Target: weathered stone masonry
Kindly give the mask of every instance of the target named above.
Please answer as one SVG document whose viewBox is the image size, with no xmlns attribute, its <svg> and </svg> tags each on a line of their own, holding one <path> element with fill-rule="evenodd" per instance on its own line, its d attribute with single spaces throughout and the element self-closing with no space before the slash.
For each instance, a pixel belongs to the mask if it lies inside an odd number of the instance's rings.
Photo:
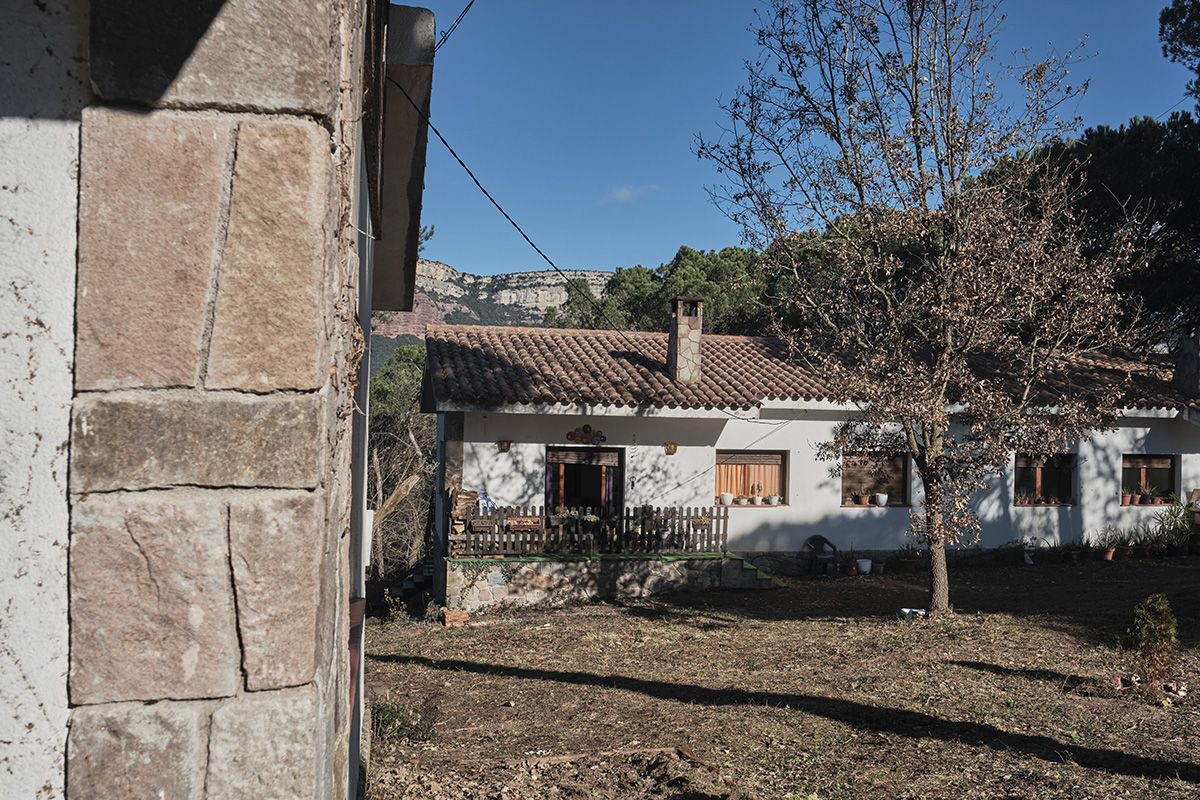
<svg viewBox="0 0 1200 800">
<path fill-rule="evenodd" d="M 184 798 L 344 797 L 347 768 L 346 542 L 349 520 L 351 386 L 362 344 L 355 327 L 357 262 L 350 216 L 361 94 L 364 4 L 329 0 L 228 0 L 166 15 L 120 0 L 92 2 L 91 81 L 97 97 L 83 113 L 80 149 L 76 372 L 70 468 L 70 703 L 67 792 L 71 798 L 134 796 Z"/>
</svg>

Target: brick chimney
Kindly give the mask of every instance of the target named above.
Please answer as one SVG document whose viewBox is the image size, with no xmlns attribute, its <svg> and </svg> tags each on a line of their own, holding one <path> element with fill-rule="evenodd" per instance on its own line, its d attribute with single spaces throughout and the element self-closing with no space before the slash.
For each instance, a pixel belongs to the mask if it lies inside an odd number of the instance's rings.
<svg viewBox="0 0 1200 800">
<path fill-rule="evenodd" d="M 679 297 L 673 301 L 673 316 L 668 339 L 668 373 L 673 381 L 683 383 L 695 383 L 701 379 L 702 300 Z"/>
<path fill-rule="evenodd" d="M 1172 383 L 1175 388 L 1188 398 L 1200 399 L 1200 332 L 1192 331 L 1181 336 L 1177 344 L 1175 358 L 1175 365 Z"/>
</svg>

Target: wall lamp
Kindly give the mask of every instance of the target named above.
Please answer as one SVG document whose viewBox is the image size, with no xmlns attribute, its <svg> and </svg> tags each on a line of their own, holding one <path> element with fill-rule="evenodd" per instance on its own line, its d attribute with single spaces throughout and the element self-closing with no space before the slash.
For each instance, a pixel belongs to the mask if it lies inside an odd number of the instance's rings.
<svg viewBox="0 0 1200 800">
<path fill-rule="evenodd" d="M 497 448 L 499 452 L 507 452 L 511 449 L 512 440 L 502 439 L 496 442 Z"/>
<path fill-rule="evenodd" d="M 672 456 L 676 454 L 678 449 L 678 443 L 674 442 L 667 442 L 663 444 L 663 448 L 666 455 Z"/>
</svg>

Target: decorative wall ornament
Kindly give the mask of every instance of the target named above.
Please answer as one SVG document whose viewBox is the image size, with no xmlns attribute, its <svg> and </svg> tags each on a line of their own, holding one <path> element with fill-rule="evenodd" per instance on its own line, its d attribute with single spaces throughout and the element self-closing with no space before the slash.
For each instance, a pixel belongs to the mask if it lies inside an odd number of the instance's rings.
<svg viewBox="0 0 1200 800">
<path fill-rule="evenodd" d="M 586 424 L 566 433 L 566 437 L 568 441 L 578 444 L 591 445 L 599 445 L 608 440 L 603 432 L 599 430 L 594 430 L 590 424 Z"/>
<path fill-rule="evenodd" d="M 673 442 L 666 442 L 663 444 L 663 448 L 666 455 L 672 456 L 676 454 L 678 449 L 678 443 L 671 441 Z"/>
<path fill-rule="evenodd" d="M 498 451 L 503 453 L 509 451 L 511 447 L 512 441 L 505 439 L 501 439 L 496 442 Z"/>
</svg>

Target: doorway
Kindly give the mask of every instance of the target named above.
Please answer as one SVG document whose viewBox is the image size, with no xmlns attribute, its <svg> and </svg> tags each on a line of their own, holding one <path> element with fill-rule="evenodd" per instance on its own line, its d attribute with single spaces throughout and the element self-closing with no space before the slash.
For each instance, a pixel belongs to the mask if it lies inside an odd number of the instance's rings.
<svg viewBox="0 0 1200 800">
<path fill-rule="evenodd" d="M 545 497 L 547 510 L 561 508 L 592 508 L 599 516 L 615 516 L 623 509 L 623 481 L 624 449 L 617 448 L 547 448 Z"/>
</svg>

